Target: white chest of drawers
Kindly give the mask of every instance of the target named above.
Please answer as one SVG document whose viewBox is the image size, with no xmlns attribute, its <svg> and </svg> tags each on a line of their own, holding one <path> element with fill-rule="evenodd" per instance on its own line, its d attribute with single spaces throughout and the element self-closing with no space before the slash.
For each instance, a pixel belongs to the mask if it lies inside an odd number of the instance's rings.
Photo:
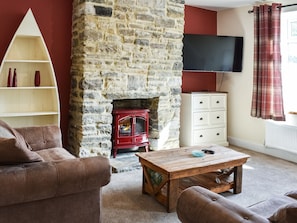
<svg viewBox="0 0 297 223">
<path fill-rule="evenodd" d="M 180 142 L 181 146 L 209 145 L 210 144 L 228 145 L 227 138 L 227 93 L 216 92 L 214 93 L 194 92 L 192 93 L 182 93 L 181 111 L 181 115 Z"/>
</svg>

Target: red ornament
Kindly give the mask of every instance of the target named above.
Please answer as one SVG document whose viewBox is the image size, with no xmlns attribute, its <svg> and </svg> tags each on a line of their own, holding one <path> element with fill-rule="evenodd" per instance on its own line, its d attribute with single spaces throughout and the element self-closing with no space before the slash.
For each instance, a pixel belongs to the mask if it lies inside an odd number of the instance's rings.
<svg viewBox="0 0 297 223">
<path fill-rule="evenodd" d="M 16 69 L 15 67 L 14 72 L 13 78 L 12 87 L 17 87 L 17 76 Z"/>
<path fill-rule="evenodd" d="M 9 68 L 8 76 L 7 83 L 7 87 L 11 87 L 12 85 L 12 79 L 11 68 Z"/>
<path fill-rule="evenodd" d="M 35 71 L 35 74 L 34 83 L 36 87 L 39 86 L 40 86 L 40 71 Z"/>
</svg>

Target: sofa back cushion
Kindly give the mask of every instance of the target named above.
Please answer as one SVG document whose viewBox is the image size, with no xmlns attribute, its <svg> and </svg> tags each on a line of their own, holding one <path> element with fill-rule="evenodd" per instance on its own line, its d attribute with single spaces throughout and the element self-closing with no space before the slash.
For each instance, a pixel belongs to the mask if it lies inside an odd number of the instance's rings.
<svg viewBox="0 0 297 223">
<path fill-rule="evenodd" d="M 41 150 L 45 149 L 58 147 L 62 147 L 62 138 L 61 131 L 59 127 L 55 125 L 47 125 L 43 126 L 36 126 L 30 127 L 16 128 L 17 131 L 21 134 L 31 147 L 33 151 Z"/>
<path fill-rule="evenodd" d="M 270 217 L 269 218 L 270 221 L 274 223 L 295 223 L 297 219 L 297 202 L 295 203 L 293 203 L 287 204 L 281 207 Z"/>
<path fill-rule="evenodd" d="M 6 123 L 4 121 L 0 120 L 0 165 L 13 164 L 29 162 L 33 162 L 42 161 L 44 160 L 36 153 L 30 150 L 32 149 L 24 139 L 22 135 L 12 128 Z"/>
<path fill-rule="evenodd" d="M 292 198 L 287 196 L 279 195 L 275 195 L 275 196 L 269 199 L 256 203 L 249 207 L 249 209 L 258 214 L 268 219 L 271 216 L 278 211 L 280 207 L 284 206 L 293 202 L 295 202 L 296 201 Z"/>
<path fill-rule="evenodd" d="M 290 191 L 285 194 L 287 196 L 297 200 L 297 190 L 292 190 L 294 191 Z"/>
</svg>

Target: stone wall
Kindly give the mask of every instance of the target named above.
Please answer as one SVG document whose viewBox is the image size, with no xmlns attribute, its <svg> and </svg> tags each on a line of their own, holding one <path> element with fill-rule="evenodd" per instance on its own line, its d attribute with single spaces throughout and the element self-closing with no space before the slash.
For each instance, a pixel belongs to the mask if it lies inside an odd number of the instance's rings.
<svg viewBox="0 0 297 223">
<path fill-rule="evenodd" d="M 70 103 L 69 151 L 80 157 L 100 155 L 110 156 L 112 145 L 111 141 L 112 127 L 112 113 L 114 101 L 131 99 L 146 100 L 145 107 L 150 109 L 150 148 L 154 150 L 165 149 L 179 146 L 180 108 L 180 101 L 182 70 L 182 42 L 184 26 L 184 0 L 73 0 L 73 9 L 72 70 L 71 69 L 72 81 Z"/>
</svg>

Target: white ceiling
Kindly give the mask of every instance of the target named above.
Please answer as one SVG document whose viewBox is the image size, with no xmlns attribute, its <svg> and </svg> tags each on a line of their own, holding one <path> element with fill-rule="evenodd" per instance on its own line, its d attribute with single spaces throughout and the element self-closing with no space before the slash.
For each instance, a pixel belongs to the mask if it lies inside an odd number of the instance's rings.
<svg viewBox="0 0 297 223">
<path fill-rule="evenodd" d="M 263 2 L 267 1 L 265 0 L 223 0 L 185 0 L 185 4 L 191 6 L 207 9 L 209 10 L 218 11 L 230 8 L 235 8 L 245 6 L 251 6 L 255 4 L 256 3 Z"/>
</svg>

